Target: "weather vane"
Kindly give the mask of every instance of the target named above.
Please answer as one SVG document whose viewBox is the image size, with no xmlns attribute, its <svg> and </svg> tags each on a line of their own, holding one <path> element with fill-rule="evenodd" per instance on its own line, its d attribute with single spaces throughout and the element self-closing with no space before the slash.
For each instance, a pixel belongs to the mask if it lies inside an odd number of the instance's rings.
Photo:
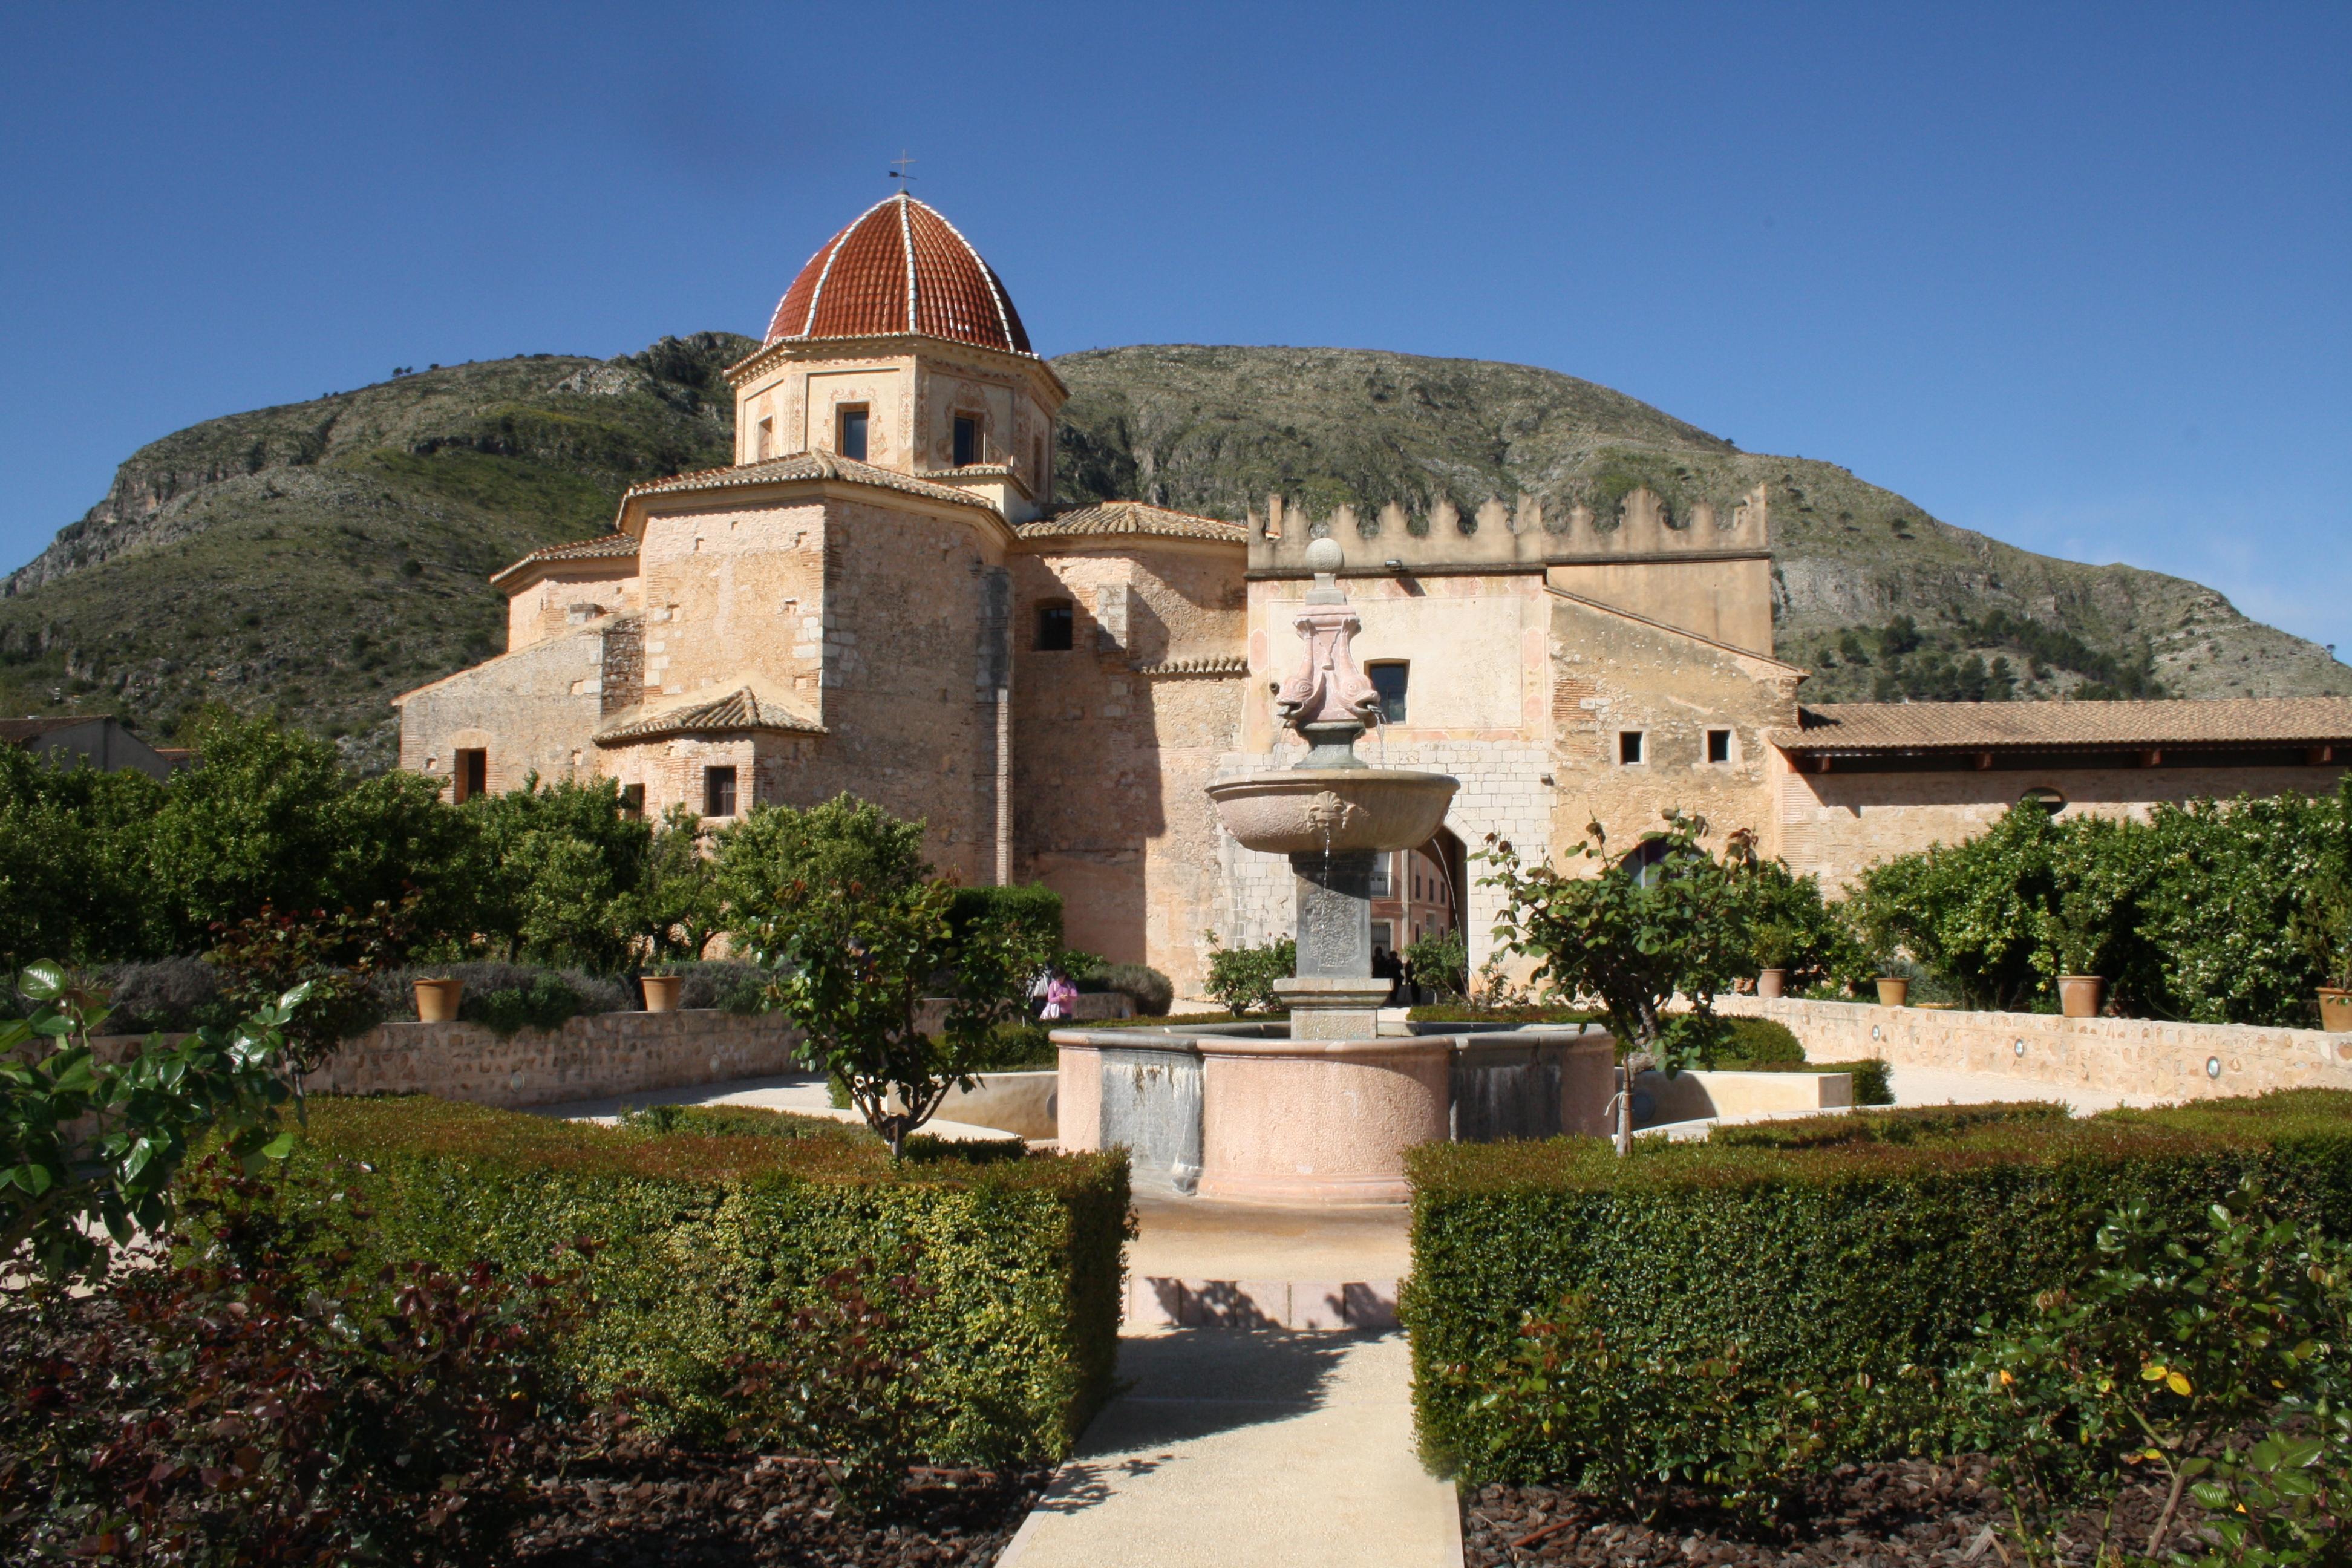
<svg viewBox="0 0 2352 1568">
<path fill-rule="evenodd" d="M 916 162 L 903 147 L 900 157 L 893 161 L 894 166 L 887 177 L 901 182 L 901 191 L 909 190 L 913 176 L 909 171 L 912 163 Z"/>
</svg>

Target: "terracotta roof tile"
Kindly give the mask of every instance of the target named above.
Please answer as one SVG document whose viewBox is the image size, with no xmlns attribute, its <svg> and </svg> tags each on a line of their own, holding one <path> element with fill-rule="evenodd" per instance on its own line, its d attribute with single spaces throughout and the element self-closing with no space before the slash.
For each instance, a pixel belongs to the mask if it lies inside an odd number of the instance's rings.
<svg viewBox="0 0 2352 1568">
<path fill-rule="evenodd" d="M 621 532 L 614 532 L 595 538 L 551 545 L 529 552 L 488 579 L 494 584 L 532 564 L 553 562 L 612 558 L 633 558 L 638 553 L 639 542 L 635 536 Z"/>
<path fill-rule="evenodd" d="M 877 486 L 922 497 L 975 507 L 997 516 L 995 508 L 977 494 L 825 452 L 803 452 L 762 462 L 698 470 L 633 485 L 624 499 L 639 496 L 714 489 L 806 479 L 831 479 Z"/>
<path fill-rule="evenodd" d="M 833 237 L 810 258 L 779 302 L 764 341 L 866 336 L 915 332 L 1011 353 L 1033 353 L 1025 329 L 997 276 L 965 237 L 934 209 L 900 193 L 874 205 Z"/>
<path fill-rule="evenodd" d="M 594 738 L 599 746 L 611 746 L 680 735 L 766 731 L 824 734 L 824 727 L 774 703 L 762 701 L 750 687 L 743 687 L 715 700 L 706 699 L 654 715 L 616 722 L 598 731 Z"/>
<path fill-rule="evenodd" d="M 1772 731 L 1770 742 L 1784 752 L 1822 752 L 1953 749 L 1993 750 L 2131 746 L 2292 745 L 2352 741 L 2352 698 L 2323 698 L 2029 702 L 1943 702 L 1818 704 L 1801 708 L 1799 729 Z"/>
<path fill-rule="evenodd" d="M 1246 545 L 1248 537 L 1245 526 L 1133 501 L 1109 501 L 1059 512 L 1054 517 L 1021 525 L 1015 531 L 1024 539 L 1047 539 L 1064 536 L 1146 535 L 1220 541 Z"/>
</svg>

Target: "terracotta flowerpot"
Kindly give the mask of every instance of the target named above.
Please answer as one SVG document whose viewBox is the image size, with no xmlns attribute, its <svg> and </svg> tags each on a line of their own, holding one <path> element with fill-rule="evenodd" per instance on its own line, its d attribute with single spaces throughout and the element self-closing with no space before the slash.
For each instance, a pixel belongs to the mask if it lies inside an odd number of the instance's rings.
<svg viewBox="0 0 2352 1568">
<path fill-rule="evenodd" d="M 464 982 L 457 979 L 419 979 L 413 983 L 415 1000 L 419 1020 L 427 1023 L 449 1023 L 457 1019 Z"/>
<path fill-rule="evenodd" d="M 2099 1016 L 2105 984 L 2104 978 L 2094 975 L 2060 975 L 2058 981 L 2063 1016 L 2071 1018 L 2086 1018 Z"/>
<path fill-rule="evenodd" d="M 2322 987 L 2317 991 L 2322 1028 L 2330 1032 L 2352 1032 L 2352 991 Z"/>
<path fill-rule="evenodd" d="M 1758 974 L 1756 994 L 1761 999 L 1779 999 L 1784 995 L 1787 971 L 1782 968 L 1763 968 Z"/>
<path fill-rule="evenodd" d="M 682 981 L 680 976 L 646 975 L 640 978 L 646 1010 L 649 1013 L 667 1013 L 677 1010 Z"/>
<path fill-rule="evenodd" d="M 1900 1007 L 1906 1005 L 1909 981 L 1903 978 L 1879 977 L 1875 982 L 1879 1005 L 1891 1007 Z"/>
</svg>

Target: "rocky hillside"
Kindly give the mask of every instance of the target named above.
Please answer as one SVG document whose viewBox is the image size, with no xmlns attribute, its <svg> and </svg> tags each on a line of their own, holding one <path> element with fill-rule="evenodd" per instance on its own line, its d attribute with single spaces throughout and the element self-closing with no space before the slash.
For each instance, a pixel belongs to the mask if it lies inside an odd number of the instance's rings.
<svg viewBox="0 0 2352 1568">
<path fill-rule="evenodd" d="M 2352 671 L 2315 645 L 2243 617 L 2219 593 L 2186 580 L 2123 566 L 2089 566 L 2036 554 L 1939 521 L 1911 501 L 1827 462 L 1754 455 L 1615 391 L 1527 366 L 1356 351 L 1184 346 L 1137 346 L 1069 355 L 1055 363 L 1074 394 L 1064 412 L 1062 488 L 1066 500 L 1125 495 L 1235 520 L 1276 490 L 1320 515 L 1343 501 L 1363 513 L 1393 500 L 1416 513 L 1442 496 L 1467 515 L 1485 499 L 1536 496 L 1551 516 L 1581 500 L 1604 517 L 1634 485 L 1646 484 L 1679 510 L 1702 499 L 1724 507 L 1759 482 L 1769 487 L 1779 653 L 1815 672 L 1804 689 L 1811 700 L 2143 695 L 2200 697 L 2352 693 Z"/>
<path fill-rule="evenodd" d="M 209 421 L 152 443 L 124 462 L 105 499 L 0 589 L 0 713 L 117 710 L 161 738 L 198 701 L 269 710 L 340 738 L 357 763 L 386 766 L 394 752 L 389 696 L 483 658 L 502 645 L 502 605 L 486 577 L 530 548 L 602 531 L 629 482 L 729 460 L 732 418 L 720 369 L 755 345 L 732 334 L 699 333 L 612 361 L 549 355 L 429 369 L 348 394 Z M 2209 588 L 2152 573 L 2057 562 L 1939 522 L 1906 500 L 1827 463 L 1757 456 L 1610 389 L 1532 367 L 1353 351 L 1150 346 L 1077 353 L 1055 362 L 1073 391 L 1061 435 L 1059 494 L 1066 502 L 1125 496 L 1234 519 L 1275 490 L 1317 510 L 1451 500 L 1467 512 L 1489 496 L 1610 507 L 1638 483 L 1678 506 L 1770 486 L 1781 655 L 1817 670 L 1806 691 L 1816 698 L 2352 692 L 2352 672 L 2315 646 L 2246 619 Z"/>
<path fill-rule="evenodd" d="M 733 334 L 700 333 L 614 361 L 549 355 L 432 368 L 356 391 L 206 422 L 145 446 L 121 467 L 107 497 L 0 588 L 0 714 L 112 710 L 162 737 L 190 705 L 215 700 L 245 710 L 270 710 L 336 737 L 362 766 L 390 765 L 397 736 L 387 698 L 499 651 L 504 641 L 503 599 L 485 579 L 529 549 L 606 531 L 623 489 L 641 479 L 730 460 L 733 396 L 718 372 L 757 345 Z"/>
</svg>

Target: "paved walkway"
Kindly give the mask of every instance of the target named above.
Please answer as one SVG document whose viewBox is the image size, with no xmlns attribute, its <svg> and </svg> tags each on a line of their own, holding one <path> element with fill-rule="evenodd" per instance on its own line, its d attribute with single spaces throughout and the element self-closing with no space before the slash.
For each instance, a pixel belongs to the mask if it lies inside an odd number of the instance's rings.
<svg viewBox="0 0 2352 1568">
<path fill-rule="evenodd" d="M 1000 1568 L 1457 1568 L 1461 1553 L 1454 1487 L 1425 1473 L 1416 1458 L 1410 1407 L 1408 1348 L 1402 1333 L 1377 1335 L 1157 1330 L 1123 1336 L 1119 1373 L 1130 1384 L 1092 1424 L 1078 1452 L 1000 1561 Z"/>
<path fill-rule="evenodd" d="M 862 1120 L 855 1110 L 836 1109 L 830 1103 L 825 1078 L 818 1074 L 798 1073 L 634 1092 L 629 1094 L 526 1108 L 533 1114 L 608 1123 L 617 1121 L 621 1111 L 661 1104 L 740 1105 L 854 1122 Z M 926 1123 L 921 1131 L 948 1140 L 1000 1141 L 1013 1136 L 1000 1130 L 935 1119 Z"/>
</svg>

